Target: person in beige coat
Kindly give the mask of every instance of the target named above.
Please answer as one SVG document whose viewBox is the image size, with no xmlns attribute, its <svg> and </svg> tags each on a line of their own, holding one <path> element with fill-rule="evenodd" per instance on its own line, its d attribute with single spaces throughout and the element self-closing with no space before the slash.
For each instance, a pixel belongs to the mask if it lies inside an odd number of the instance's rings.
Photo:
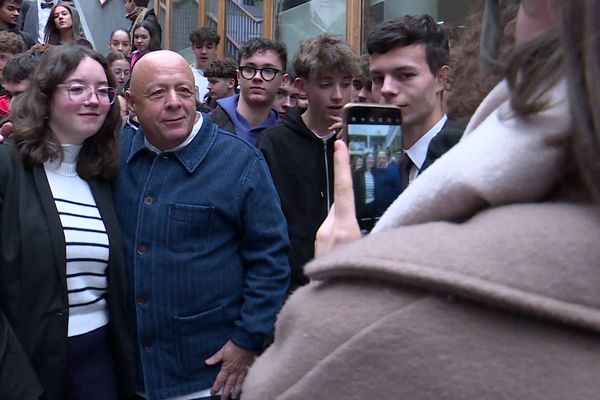
<svg viewBox="0 0 600 400">
<path fill-rule="evenodd" d="M 292 294 L 277 320 L 275 341 L 250 370 L 243 389 L 243 399 L 595 399 L 600 388 L 600 208 L 598 204 L 600 189 L 600 114 L 596 110 L 600 97 L 597 81 L 600 59 L 591 56 L 600 50 L 600 29 L 595 21 L 600 17 L 600 4 L 594 0 L 522 0 L 519 16 L 521 35 L 556 26 L 563 10 L 562 38 L 568 63 L 568 89 L 575 128 L 569 136 L 563 177 L 555 180 L 544 196 L 545 201 L 487 207 L 461 222 L 430 222 L 390 229 L 338 248 L 308 264 L 305 270 L 312 283 Z M 317 239 L 317 255 L 358 237 L 353 211 L 347 148 L 342 142 L 336 142 L 336 206 Z M 523 93 L 513 100 L 513 110 L 533 103 Z M 583 187 L 579 179 L 586 183 L 584 192 L 575 189 Z"/>
</svg>

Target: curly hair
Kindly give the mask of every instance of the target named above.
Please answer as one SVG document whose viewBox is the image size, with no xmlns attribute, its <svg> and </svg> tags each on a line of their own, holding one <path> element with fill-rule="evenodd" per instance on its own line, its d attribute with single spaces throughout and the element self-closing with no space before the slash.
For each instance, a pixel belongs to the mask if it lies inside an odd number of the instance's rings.
<svg viewBox="0 0 600 400">
<path fill-rule="evenodd" d="M 469 15 L 465 24 L 466 28 L 459 33 L 457 42 L 451 49 L 450 64 L 451 68 L 446 83 L 446 88 L 449 94 L 447 104 L 447 115 L 452 120 L 457 120 L 471 116 L 484 98 L 505 76 L 505 67 L 501 65 L 492 65 L 488 68 L 483 68 L 480 63 L 480 39 L 482 31 L 483 3 Z M 518 6 L 513 0 L 499 2 L 500 20 L 499 28 L 502 33 L 502 40 L 498 43 L 499 60 L 508 60 L 514 48 L 516 17 Z"/>
<path fill-rule="evenodd" d="M 25 45 L 21 37 L 17 34 L 6 31 L 0 31 L 0 52 L 13 54 L 14 55 L 21 53 L 25 50 Z"/>
<path fill-rule="evenodd" d="M 57 88 L 79 65 L 82 60 L 87 57 L 97 61 L 102 67 L 106 75 L 109 86 L 114 87 L 116 83 L 103 56 L 91 49 L 78 45 L 61 45 L 46 51 L 32 77 L 31 84 L 22 96 L 17 97 L 11 111 L 10 118 L 16 128 L 11 136 L 17 147 L 25 166 L 31 168 L 42 164 L 46 161 L 63 155 L 55 135 L 49 127 L 50 105 Z M 84 179 L 95 177 L 109 179 L 115 176 L 118 163 L 118 148 L 116 131 L 120 124 L 119 102 L 114 101 L 104 122 L 97 133 L 85 140 L 78 159 L 77 172 Z"/>
<path fill-rule="evenodd" d="M 359 58 L 349 44 L 342 38 L 336 35 L 325 33 L 302 41 L 294 57 L 292 62 L 294 70 L 297 76 L 301 78 L 308 78 L 318 76 L 329 70 L 335 70 L 351 76 L 355 76 L 360 74 L 360 65 Z"/>
<path fill-rule="evenodd" d="M 204 44 L 214 44 L 216 47 L 220 41 L 220 37 L 214 29 L 206 27 L 201 27 L 203 28 L 198 28 L 193 30 L 189 35 L 189 39 L 192 44 L 201 46 Z"/>
</svg>

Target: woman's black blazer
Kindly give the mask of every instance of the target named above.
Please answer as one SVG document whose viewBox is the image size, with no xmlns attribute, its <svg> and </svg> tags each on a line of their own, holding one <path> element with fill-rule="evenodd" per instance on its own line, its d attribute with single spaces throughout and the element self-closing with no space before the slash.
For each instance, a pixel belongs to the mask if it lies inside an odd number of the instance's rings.
<svg viewBox="0 0 600 400">
<path fill-rule="evenodd" d="M 68 305 L 64 233 L 43 167 L 24 168 L 13 142 L 8 141 L 0 146 L 0 399 L 38 399 L 62 399 L 67 355 Z M 107 297 L 110 338 L 117 367 L 121 396 L 125 398 L 133 394 L 135 378 L 132 327 L 128 314 L 122 241 L 113 203 L 110 182 L 92 179 L 89 184 L 108 233 L 110 244 Z"/>
</svg>

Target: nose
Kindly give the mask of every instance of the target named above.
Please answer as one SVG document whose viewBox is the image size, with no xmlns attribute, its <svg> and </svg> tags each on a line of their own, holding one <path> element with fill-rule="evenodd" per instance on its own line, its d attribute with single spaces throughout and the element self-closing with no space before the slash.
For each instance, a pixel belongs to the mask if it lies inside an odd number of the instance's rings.
<svg viewBox="0 0 600 400">
<path fill-rule="evenodd" d="M 393 83 L 393 79 L 389 76 L 385 76 L 384 79 L 380 92 L 381 92 L 381 96 L 383 100 L 387 100 L 394 97 L 398 95 L 398 91 Z"/>
<path fill-rule="evenodd" d="M 282 105 L 283 108 L 286 109 L 293 107 L 291 96 L 287 95 L 285 100 L 283 104 Z"/>
<path fill-rule="evenodd" d="M 357 98 L 359 102 L 367 102 L 368 97 L 366 88 L 363 87 L 357 94 Z"/>
<path fill-rule="evenodd" d="M 343 90 L 345 90 L 339 85 L 334 85 L 333 88 L 333 90 L 331 94 L 331 100 L 338 101 L 342 100 L 344 96 Z"/>
<path fill-rule="evenodd" d="M 253 81 L 257 81 L 259 82 L 263 81 L 262 74 L 261 76 L 261 71 L 256 71 L 256 72 L 253 78 L 252 79 Z"/>
<path fill-rule="evenodd" d="M 181 102 L 179 97 L 175 89 L 170 89 L 169 91 L 168 89 L 165 99 L 165 107 L 171 110 L 177 109 L 181 107 Z"/>
<path fill-rule="evenodd" d="M 96 90 L 94 89 L 92 90 L 90 90 L 90 94 L 88 98 L 85 103 L 88 105 L 93 106 L 98 106 L 100 102 L 98 94 Z"/>
</svg>

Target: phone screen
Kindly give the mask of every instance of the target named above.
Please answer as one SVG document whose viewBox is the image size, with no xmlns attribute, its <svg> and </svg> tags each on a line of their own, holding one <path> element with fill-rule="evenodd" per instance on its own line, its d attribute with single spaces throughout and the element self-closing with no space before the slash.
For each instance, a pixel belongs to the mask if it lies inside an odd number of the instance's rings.
<svg viewBox="0 0 600 400">
<path fill-rule="evenodd" d="M 399 165 L 399 158 L 402 151 L 402 136 L 401 113 L 397 107 L 376 105 L 351 104 L 346 109 L 345 119 L 352 169 L 356 214 L 362 234 L 369 232 L 383 213 L 401 192 L 402 188 Z"/>
</svg>

